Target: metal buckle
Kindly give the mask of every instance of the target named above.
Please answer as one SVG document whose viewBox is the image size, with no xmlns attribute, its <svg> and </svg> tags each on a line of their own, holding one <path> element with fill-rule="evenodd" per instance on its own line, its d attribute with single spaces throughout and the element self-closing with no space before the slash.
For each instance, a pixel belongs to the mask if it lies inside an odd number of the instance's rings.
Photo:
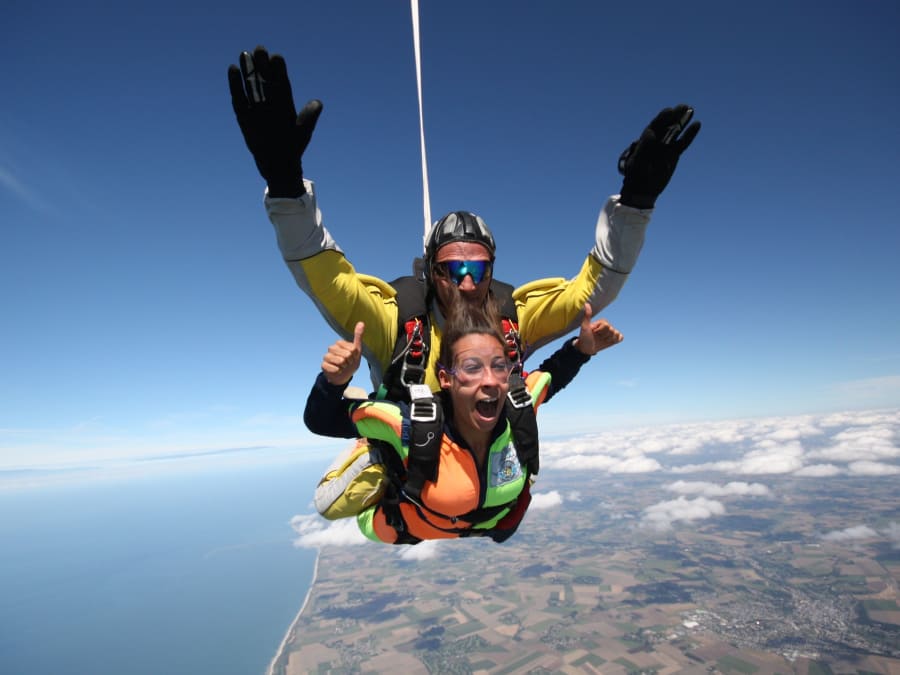
<svg viewBox="0 0 900 675">
<path fill-rule="evenodd" d="M 437 418 L 437 407 L 432 399 L 427 401 L 413 401 L 411 407 L 410 420 L 416 422 L 434 422 Z"/>
<path fill-rule="evenodd" d="M 532 400 L 531 395 L 523 385 L 522 387 L 518 387 L 508 390 L 507 397 L 513 407 L 519 409 L 530 407 L 532 404 Z"/>
<path fill-rule="evenodd" d="M 422 384 L 412 384 L 408 386 L 411 403 L 410 410 L 410 420 L 418 422 L 434 422 L 437 418 L 437 406 L 434 400 L 433 395 L 428 385 Z"/>
<path fill-rule="evenodd" d="M 401 367 L 400 382 L 409 386 L 415 386 L 424 379 L 424 369 L 421 365 L 417 364 L 414 365 L 404 361 Z"/>
</svg>

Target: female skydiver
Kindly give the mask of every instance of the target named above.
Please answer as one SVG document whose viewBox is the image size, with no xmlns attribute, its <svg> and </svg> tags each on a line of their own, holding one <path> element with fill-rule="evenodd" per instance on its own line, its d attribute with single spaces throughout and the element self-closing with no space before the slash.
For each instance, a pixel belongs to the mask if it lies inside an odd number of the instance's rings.
<svg viewBox="0 0 900 675">
<path fill-rule="evenodd" d="M 386 466 L 393 467 L 393 477 L 379 501 L 359 512 L 356 519 L 362 532 L 373 541 L 411 545 L 421 540 L 486 535 L 501 543 L 514 533 L 530 502 L 530 485 L 537 470 L 536 427 L 532 458 L 525 456 L 530 439 L 521 437 L 517 413 L 506 404 L 512 367 L 493 305 L 476 305 L 457 301 L 452 302 L 436 369 L 441 391 L 435 396 L 444 412 L 437 441 L 428 444 L 428 427 L 418 431 L 423 419 L 418 398 L 412 404 L 343 398 L 343 393 L 360 363 L 364 325 L 357 322 L 353 342 L 339 341 L 330 347 L 322 362 L 322 369 L 308 398 L 304 419 L 310 431 L 322 435 L 342 437 L 366 437 L 371 444 L 381 444 Z M 603 319 L 591 324 L 588 305 L 578 338 L 568 341 L 527 377 L 525 405 L 533 421 L 533 410 L 567 384 L 592 355 L 623 340 L 621 334 Z M 416 484 L 413 477 L 421 468 L 418 446 L 432 446 L 434 464 Z"/>
</svg>

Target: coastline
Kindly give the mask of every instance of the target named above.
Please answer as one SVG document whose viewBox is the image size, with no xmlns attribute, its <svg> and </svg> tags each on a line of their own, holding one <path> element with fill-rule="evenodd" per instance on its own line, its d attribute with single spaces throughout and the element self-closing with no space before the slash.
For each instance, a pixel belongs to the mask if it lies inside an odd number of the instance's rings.
<svg viewBox="0 0 900 675">
<path fill-rule="evenodd" d="M 321 550 L 317 550 L 313 573 L 309 588 L 302 604 L 297 614 L 291 623 L 274 657 L 267 668 L 265 675 L 275 675 L 276 668 L 280 665 L 287 666 L 286 661 L 283 665 L 279 662 L 285 657 L 285 651 L 288 644 L 295 635 L 296 627 L 309 601 L 317 579 Z"/>
</svg>

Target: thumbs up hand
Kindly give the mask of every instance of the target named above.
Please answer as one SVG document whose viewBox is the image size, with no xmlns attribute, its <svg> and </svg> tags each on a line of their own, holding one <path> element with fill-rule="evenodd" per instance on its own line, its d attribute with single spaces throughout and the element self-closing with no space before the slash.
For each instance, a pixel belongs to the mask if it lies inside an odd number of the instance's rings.
<svg viewBox="0 0 900 675">
<path fill-rule="evenodd" d="M 623 340 L 622 334 L 604 319 L 599 319 L 591 324 L 592 312 L 590 304 L 586 302 L 579 335 L 573 344 L 579 351 L 588 356 L 593 356 L 598 352 L 619 343 Z"/>
<path fill-rule="evenodd" d="M 355 327 L 353 341 L 339 340 L 330 346 L 323 359 L 321 367 L 327 381 L 333 385 L 342 385 L 349 382 L 360 365 L 362 353 L 362 338 L 364 331 L 364 322 L 358 322 Z"/>
</svg>

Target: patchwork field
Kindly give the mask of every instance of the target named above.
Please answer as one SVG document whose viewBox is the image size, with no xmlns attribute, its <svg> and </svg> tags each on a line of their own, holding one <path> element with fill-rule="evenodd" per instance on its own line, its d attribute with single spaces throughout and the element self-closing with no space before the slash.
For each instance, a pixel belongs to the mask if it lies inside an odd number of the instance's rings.
<svg viewBox="0 0 900 675">
<path fill-rule="evenodd" d="M 576 484 L 571 474 L 541 475 L 540 490 L 579 490 L 580 498 L 529 513 L 518 534 L 504 545 L 476 539 L 441 542 L 433 559 L 405 562 L 396 547 L 371 545 L 324 548 L 320 554 L 318 579 L 274 671 L 280 675 L 307 673 L 749 673 L 900 673 L 899 551 L 882 537 L 838 542 L 822 538 L 822 532 L 854 526 L 864 511 L 868 522 L 899 522 L 900 518 L 892 481 L 842 482 L 836 512 L 827 511 L 809 481 L 771 483 L 772 498 L 729 501 L 727 515 L 659 532 L 639 526 L 641 510 L 661 497 L 661 485 L 645 478 L 629 482 L 596 480 Z M 778 494 L 790 494 L 789 509 Z"/>
</svg>

